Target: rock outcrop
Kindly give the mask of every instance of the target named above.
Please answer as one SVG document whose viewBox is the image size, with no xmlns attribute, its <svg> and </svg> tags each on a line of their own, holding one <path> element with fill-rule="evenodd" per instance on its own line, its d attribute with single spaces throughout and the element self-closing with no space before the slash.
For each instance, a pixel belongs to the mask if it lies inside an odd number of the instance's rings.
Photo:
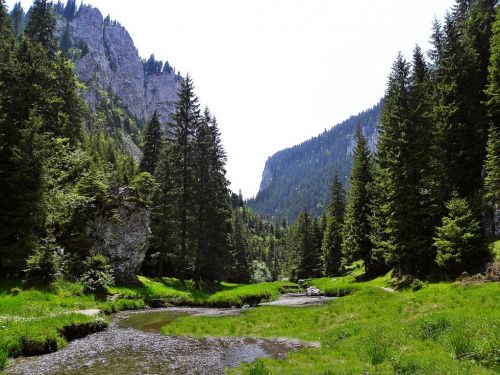
<svg viewBox="0 0 500 375">
<path fill-rule="evenodd" d="M 174 69 L 166 69 L 158 73 L 146 74 L 142 61 L 131 37 L 127 30 L 116 21 L 111 21 L 108 17 L 104 19 L 99 9 L 86 5 L 81 7 L 69 24 L 66 19 L 59 18 L 57 30 L 60 36 L 66 27 L 69 27 L 72 45 L 81 50 L 81 55 L 75 60 L 75 69 L 80 81 L 88 86 L 83 95 L 87 102 L 94 110 L 99 100 L 99 90 L 109 91 L 119 99 L 127 112 L 139 120 L 145 121 L 149 119 L 154 110 L 158 110 L 161 121 L 167 122 L 177 99 L 176 93 L 182 78 Z"/>
<path fill-rule="evenodd" d="M 147 249 L 149 235 L 150 211 L 139 198 L 133 189 L 120 187 L 116 189 L 111 196 L 116 197 L 112 203 L 108 204 L 106 208 L 97 213 L 95 217 L 89 222 L 87 231 L 89 237 L 93 240 L 95 250 L 107 257 L 114 271 L 115 280 L 119 283 L 130 283 L 136 281 L 136 276 L 144 259 Z"/>
</svg>

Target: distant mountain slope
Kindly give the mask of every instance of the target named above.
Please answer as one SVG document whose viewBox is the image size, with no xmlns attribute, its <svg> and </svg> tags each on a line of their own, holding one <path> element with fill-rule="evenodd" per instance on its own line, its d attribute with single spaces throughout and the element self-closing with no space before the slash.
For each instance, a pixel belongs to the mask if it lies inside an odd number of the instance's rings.
<svg viewBox="0 0 500 375">
<path fill-rule="evenodd" d="M 334 170 L 337 169 L 341 175 L 344 183 L 347 181 L 352 161 L 352 153 L 354 145 L 354 133 L 357 126 L 361 125 L 371 148 L 375 149 L 376 137 L 376 125 L 379 119 L 382 106 L 382 101 L 374 107 L 348 119 L 320 135 L 298 145 L 278 152 L 269 158 L 265 165 L 259 192 L 256 197 L 249 200 L 248 205 L 261 215 L 269 217 L 277 221 L 287 220 L 292 223 L 303 208 L 307 208 L 313 215 L 321 215 L 327 202 L 330 185 Z"/>
</svg>

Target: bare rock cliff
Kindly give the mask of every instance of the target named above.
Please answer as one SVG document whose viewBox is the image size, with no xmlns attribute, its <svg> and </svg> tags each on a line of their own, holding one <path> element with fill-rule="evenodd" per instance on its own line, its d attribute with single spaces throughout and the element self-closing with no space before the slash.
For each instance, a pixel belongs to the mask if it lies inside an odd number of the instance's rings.
<svg viewBox="0 0 500 375">
<path fill-rule="evenodd" d="M 167 122 L 177 99 L 176 93 L 182 78 L 175 70 L 165 69 L 160 73 L 146 74 L 141 58 L 128 31 L 117 22 L 103 17 L 99 9 L 87 5 L 80 8 L 74 18 L 67 24 L 68 20 L 60 19 L 58 25 L 59 34 L 69 25 L 72 45 L 81 47 L 82 53 L 75 61 L 75 69 L 80 81 L 88 87 L 84 94 L 84 98 L 92 109 L 96 107 L 99 96 L 98 90 L 111 91 L 121 102 L 126 110 L 133 116 L 140 120 L 148 120 L 155 109 L 159 112 L 162 122 Z"/>
</svg>

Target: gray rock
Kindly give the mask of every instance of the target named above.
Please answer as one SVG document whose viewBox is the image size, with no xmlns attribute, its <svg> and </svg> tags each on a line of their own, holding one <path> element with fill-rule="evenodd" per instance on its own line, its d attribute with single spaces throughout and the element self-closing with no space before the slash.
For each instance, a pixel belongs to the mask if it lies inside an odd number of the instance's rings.
<svg viewBox="0 0 500 375">
<path fill-rule="evenodd" d="M 309 296 L 319 296 L 321 295 L 321 291 L 317 288 L 313 286 L 311 286 L 306 289 L 306 295 Z"/>
<path fill-rule="evenodd" d="M 75 62 L 75 70 L 80 81 L 85 84 L 87 88 L 83 94 L 84 98 L 94 110 L 98 100 L 98 92 L 110 90 L 122 102 L 124 109 L 133 116 L 142 121 L 147 121 L 154 110 L 158 111 L 162 122 L 167 122 L 177 100 L 176 93 L 183 78 L 174 71 L 167 71 L 152 75 L 145 74 L 140 56 L 128 31 L 117 22 L 105 22 L 100 11 L 89 5 L 85 5 L 70 23 L 73 45 L 85 44 L 89 51 Z M 60 35 L 66 26 L 66 20 L 59 19 L 56 34 Z"/>
<path fill-rule="evenodd" d="M 149 235 L 150 211 L 138 198 L 134 191 L 129 188 L 118 188 L 115 194 L 117 200 L 107 208 L 97 213 L 94 219 L 88 223 L 87 233 L 94 242 L 95 250 L 107 257 L 114 271 L 115 280 L 119 283 L 130 283 L 136 281 L 136 276 L 144 259 L 147 248 Z"/>
</svg>

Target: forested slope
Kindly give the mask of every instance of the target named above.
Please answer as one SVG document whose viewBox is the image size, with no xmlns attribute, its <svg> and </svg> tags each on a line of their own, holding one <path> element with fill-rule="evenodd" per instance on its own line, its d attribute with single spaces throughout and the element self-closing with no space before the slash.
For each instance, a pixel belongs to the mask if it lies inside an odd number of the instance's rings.
<svg viewBox="0 0 500 375">
<path fill-rule="evenodd" d="M 321 134 L 303 143 L 278 152 L 269 158 L 266 163 L 259 192 L 255 198 L 249 200 L 247 204 L 259 214 L 270 217 L 278 221 L 286 220 L 291 223 L 296 219 L 301 210 L 306 208 L 315 216 L 322 214 L 327 203 L 330 184 L 335 170 L 337 170 L 344 185 L 347 181 L 352 162 L 352 153 L 354 146 L 354 135 L 357 126 L 361 126 L 371 148 L 375 149 L 376 137 L 376 125 L 379 119 L 382 106 L 381 101 L 372 108 L 351 117 Z"/>
</svg>

